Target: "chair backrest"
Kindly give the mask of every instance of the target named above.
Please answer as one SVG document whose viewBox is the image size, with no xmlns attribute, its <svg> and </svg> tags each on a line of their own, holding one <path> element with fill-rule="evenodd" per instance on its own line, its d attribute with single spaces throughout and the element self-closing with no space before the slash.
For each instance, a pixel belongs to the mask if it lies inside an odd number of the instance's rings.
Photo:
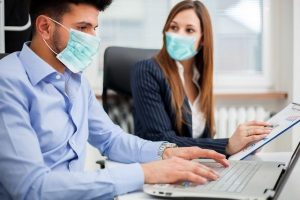
<svg viewBox="0 0 300 200">
<path fill-rule="evenodd" d="M 134 132 L 132 110 L 132 104 L 130 80 L 130 76 L 132 68 L 134 64 L 141 60 L 148 59 L 154 56 L 158 51 L 154 49 L 140 49 L 136 48 L 116 47 L 109 47 L 105 50 L 104 57 L 104 66 L 103 89 L 102 100 L 103 106 L 105 110 L 113 121 L 117 124 L 121 126 L 125 131 L 133 133 Z M 109 97 L 107 93 L 110 90 L 114 91 L 116 94 Z"/>
<path fill-rule="evenodd" d="M 118 94 L 125 96 L 131 97 L 131 93 L 130 78 L 131 70 L 135 63 L 139 61 L 153 57 L 158 51 L 157 49 L 141 49 L 137 48 L 117 47 L 109 47 L 105 50 L 104 57 L 104 66 L 103 89 L 103 93 L 102 95 L 103 105 L 106 110 L 106 106 L 107 94 L 108 90 L 112 90 Z"/>
<path fill-rule="evenodd" d="M 108 89 L 112 90 L 123 95 L 131 96 L 130 81 L 130 76 L 131 70 L 135 63 L 141 60 L 147 59 L 152 57 L 159 51 L 154 49 L 140 49 L 136 48 L 116 47 L 109 47 L 105 50 L 104 57 L 104 72 L 103 93 L 106 93 Z"/>
</svg>

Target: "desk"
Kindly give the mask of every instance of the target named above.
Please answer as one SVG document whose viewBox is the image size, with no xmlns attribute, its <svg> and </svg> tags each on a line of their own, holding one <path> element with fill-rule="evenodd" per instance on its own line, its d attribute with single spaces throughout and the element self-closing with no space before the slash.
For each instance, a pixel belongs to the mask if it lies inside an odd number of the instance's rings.
<svg viewBox="0 0 300 200">
<path fill-rule="evenodd" d="M 271 161 L 275 161 L 288 163 L 292 154 L 291 152 L 283 152 L 269 153 L 265 153 L 261 152 L 254 155 L 248 157 L 246 160 L 254 160 Z M 136 191 L 138 192 L 135 192 L 120 196 L 115 199 L 118 200 L 153 200 L 154 198 L 154 197 L 151 196 L 146 194 L 141 191 Z M 300 177 L 299 175 L 299 179 L 294 179 L 297 180 L 300 184 Z M 158 200 L 163 198 L 156 198 L 154 199 Z M 110 165 L 111 164 L 108 164 L 108 168 Z"/>
</svg>

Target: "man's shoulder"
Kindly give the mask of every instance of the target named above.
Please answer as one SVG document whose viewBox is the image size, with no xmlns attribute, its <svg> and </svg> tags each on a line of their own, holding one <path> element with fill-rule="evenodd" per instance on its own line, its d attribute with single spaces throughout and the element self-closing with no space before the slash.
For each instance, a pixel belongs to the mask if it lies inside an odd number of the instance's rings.
<svg viewBox="0 0 300 200">
<path fill-rule="evenodd" d="M 19 52 L 15 52 L 6 56 L 0 60 L 0 76 L 4 78 L 9 78 L 18 77 L 18 75 L 26 75 L 25 69 L 24 68 L 19 58 Z"/>
<path fill-rule="evenodd" d="M 0 80 L 3 84 L 3 81 L 7 83 L 11 83 L 14 85 L 18 85 L 19 83 L 26 82 L 27 84 L 28 80 L 28 77 L 23 65 L 19 58 L 19 52 L 15 52 L 8 55 L 0 60 Z"/>
</svg>

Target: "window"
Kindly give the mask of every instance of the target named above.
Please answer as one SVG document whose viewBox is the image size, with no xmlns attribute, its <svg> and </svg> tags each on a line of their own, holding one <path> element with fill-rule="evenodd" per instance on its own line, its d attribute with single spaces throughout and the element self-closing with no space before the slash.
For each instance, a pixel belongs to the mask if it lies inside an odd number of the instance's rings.
<svg viewBox="0 0 300 200">
<path fill-rule="evenodd" d="M 269 51 L 268 47 L 269 17 L 268 13 L 270 0 L 202 0 L 209 10 L 212 20 L 214 32 L 215 54 L 215 85 L 217 90 L 230 88 L 236 90 L 244 88 L 268 88 L 271 86 L 268 56 Z M 101 47 L 100 59 L 103 57 L 103 53 L 106 47 L 115 45 L 120 46 L 144 48 L 161 48 L 162 44 L 162 30 L 168 14 L 171 8 L 181 0 L 133 0 L 127 1 L 119 0 L 115 0 L 112 4 L 105 12 L 100 14 L 100 25 Z"/>
</svg>

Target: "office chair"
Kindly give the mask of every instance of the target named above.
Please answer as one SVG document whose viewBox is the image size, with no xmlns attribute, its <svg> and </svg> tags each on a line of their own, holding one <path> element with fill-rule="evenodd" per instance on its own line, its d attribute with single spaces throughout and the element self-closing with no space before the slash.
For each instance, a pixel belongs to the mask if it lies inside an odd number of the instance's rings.
<svg viewBox="0 0 300 200">
<path fill-rule="evenodd" d="M 103 88 L 103 92 L 102 96 L 103 106 L 105 110 L 114 122 L 122 127 L 127 132 L 133 133 L 134 129 L 133 126 L 132 105 L 132 98 L 130 82 L 130 78 L 131 70 L 135 63 L 139 61 L 153 57 L 159 50 L 151 49 L 128 48 L 124 47 L 109 47 L 105 50 L 104 57 L 104 67 Z M 108 95 L 109 90 L 113 91 L 115 95 Z"/>
<path fill-rule="evenodd" d="M 30 0 L 15 1 L 9 0 L 0 0 L 0 53 L 6 52 L 10 53 L 18 51 L 22 48 L 24 42 L 30 40 L 31 32 L 31 19 L 29 15 L 29 8 L 28 3 L 29 5 Z"/>
</svg>

